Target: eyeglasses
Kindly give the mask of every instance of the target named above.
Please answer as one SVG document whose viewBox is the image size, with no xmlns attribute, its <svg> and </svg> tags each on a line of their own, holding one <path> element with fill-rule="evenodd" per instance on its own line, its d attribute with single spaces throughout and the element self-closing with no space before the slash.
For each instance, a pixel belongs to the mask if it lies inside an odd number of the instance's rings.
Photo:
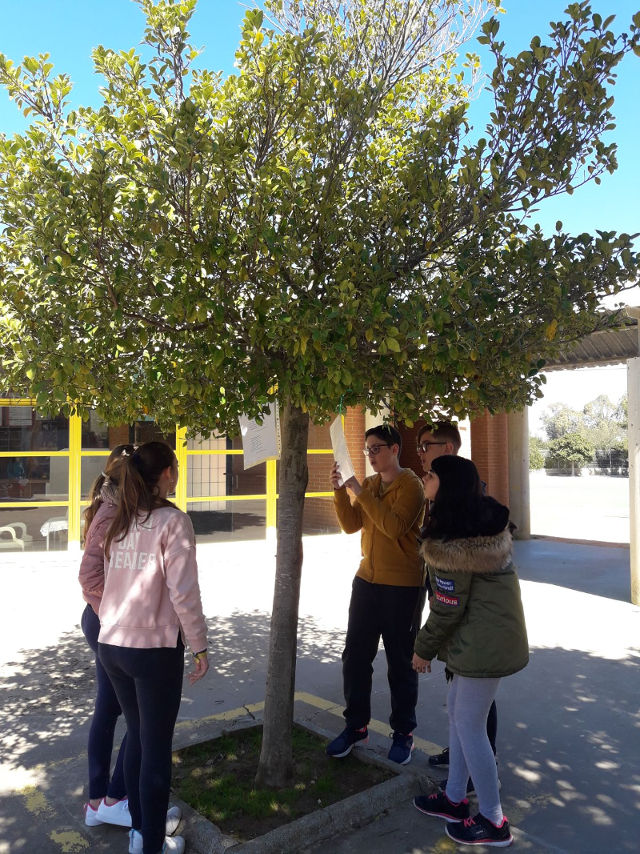
<svg viewBox="0 0 640 854">
<path fill-rule="evenodd" d="M 428 453 L 431 446 L 445 445 L 447 442 L 440 442 L 436 441 L 432 442 L 428 441 L 422 441 L 417 446 L 417 453 Z"/>
<path fill-rule="evenodd" d="M 363 448 L 363 452 L 365 456 L 375 456 L 379 453 L 381 448 L 386 447 L 391 447 L 389 444 L 386 443 L 382 444 L 378 444 Z"/>
</svg>

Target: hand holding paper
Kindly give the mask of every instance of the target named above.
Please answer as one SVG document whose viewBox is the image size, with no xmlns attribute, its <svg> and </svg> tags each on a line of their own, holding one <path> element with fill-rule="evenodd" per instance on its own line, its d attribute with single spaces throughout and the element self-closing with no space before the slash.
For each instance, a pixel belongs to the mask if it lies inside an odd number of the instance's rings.
<svg viewBox="0 0 640 854">
<path fill-rule="evenodd" d="M 355 473 L 347 446 L 342 424 L 342 419 L 339 415 L 330 426 L 330 434 L 334 458 L 339 478 L 337 489 L 344 485 L 350 478 L 354 477 Z"/>
</svg>

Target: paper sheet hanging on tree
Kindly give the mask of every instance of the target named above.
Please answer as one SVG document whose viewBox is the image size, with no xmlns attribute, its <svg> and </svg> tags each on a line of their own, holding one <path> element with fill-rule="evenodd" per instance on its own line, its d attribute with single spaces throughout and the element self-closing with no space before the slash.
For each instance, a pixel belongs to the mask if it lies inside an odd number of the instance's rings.
<svg viewBox="0 0 640 854">
<path fill-rule="evenodd" d="M 268 460 L 279 459 L 281 454 L 281 443 L 279 413 L 277 401 L 270 405 L 268 413 L 263 416 L 262 424 L 258 424 L 256 420 L 240 415 L 239 420 L 242 439 L 245 470 Z"/>
<path fill-rule="evenodd" d="M 334 459 L 338 466 L 340 477 L 340 483 L 344 484 L 349 478 L 353 477 L 355 473 L 347 445 L 342 423 L 342 417 L 339 415 L 330 426 L 330 434 Z"/>
</svg>

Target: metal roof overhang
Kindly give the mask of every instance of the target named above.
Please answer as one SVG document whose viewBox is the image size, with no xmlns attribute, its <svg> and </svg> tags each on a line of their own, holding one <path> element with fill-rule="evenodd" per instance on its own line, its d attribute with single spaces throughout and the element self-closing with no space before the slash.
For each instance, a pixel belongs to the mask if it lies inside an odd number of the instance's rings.
<svg viewBox="0 0 640 854">
<path fill-rule="evenodd" d="M 622 319 L 620 325 L 610 329 L 594 332 L 567 347 L 567 349 L 544 366 L 543 372 L 575 369 L 593 366 L 624 364 L 628 359 L 638 357 L 640 353 L 638 330 L 638 318 L 640 314 L 640 308 L 627 307 L 628 317 Z"/>
</svg>

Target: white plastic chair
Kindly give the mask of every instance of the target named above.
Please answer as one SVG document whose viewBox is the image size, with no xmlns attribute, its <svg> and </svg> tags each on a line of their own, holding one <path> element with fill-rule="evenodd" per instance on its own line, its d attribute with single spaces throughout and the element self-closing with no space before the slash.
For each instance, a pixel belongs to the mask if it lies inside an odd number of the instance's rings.
<svg viewBox="0 0 640 854">
<path fill-rule="evenodd" d="M 9 526 L 20 531 L 19 537 L 24 541 L 25 545 L 30 545 L 33 541 L 33 537 L 27 533 L 27 527 L 26 523 L 18 521 L 14 521 L 16 522 L 11 522 Z"/>
<path fill-rule="evenodd" d="M 66 516 L 60 516 L 58 517 L 51 517 L 44 522 L 40 529 L 41 536 L 46 537 L 46 549 L 49 550 L 50 540 L 49 542 L 50 535 L 64 530 L 68 530 L 68 520 Z"/>
<path fill-rule="evenodd" d="M 18 549 L 24 552 L 25 544 L 25 539 L 17 536 L 16 529 L 17 527 L 21 527 L 23 535 L 26 532 L 26 526 L 22 523 L 14 523 L 11 525 L 0 526 L 0 549 L 8 550 L 11 549 Z M 8 538 L 3 535 L 7 534 Z"/>
</svg>

